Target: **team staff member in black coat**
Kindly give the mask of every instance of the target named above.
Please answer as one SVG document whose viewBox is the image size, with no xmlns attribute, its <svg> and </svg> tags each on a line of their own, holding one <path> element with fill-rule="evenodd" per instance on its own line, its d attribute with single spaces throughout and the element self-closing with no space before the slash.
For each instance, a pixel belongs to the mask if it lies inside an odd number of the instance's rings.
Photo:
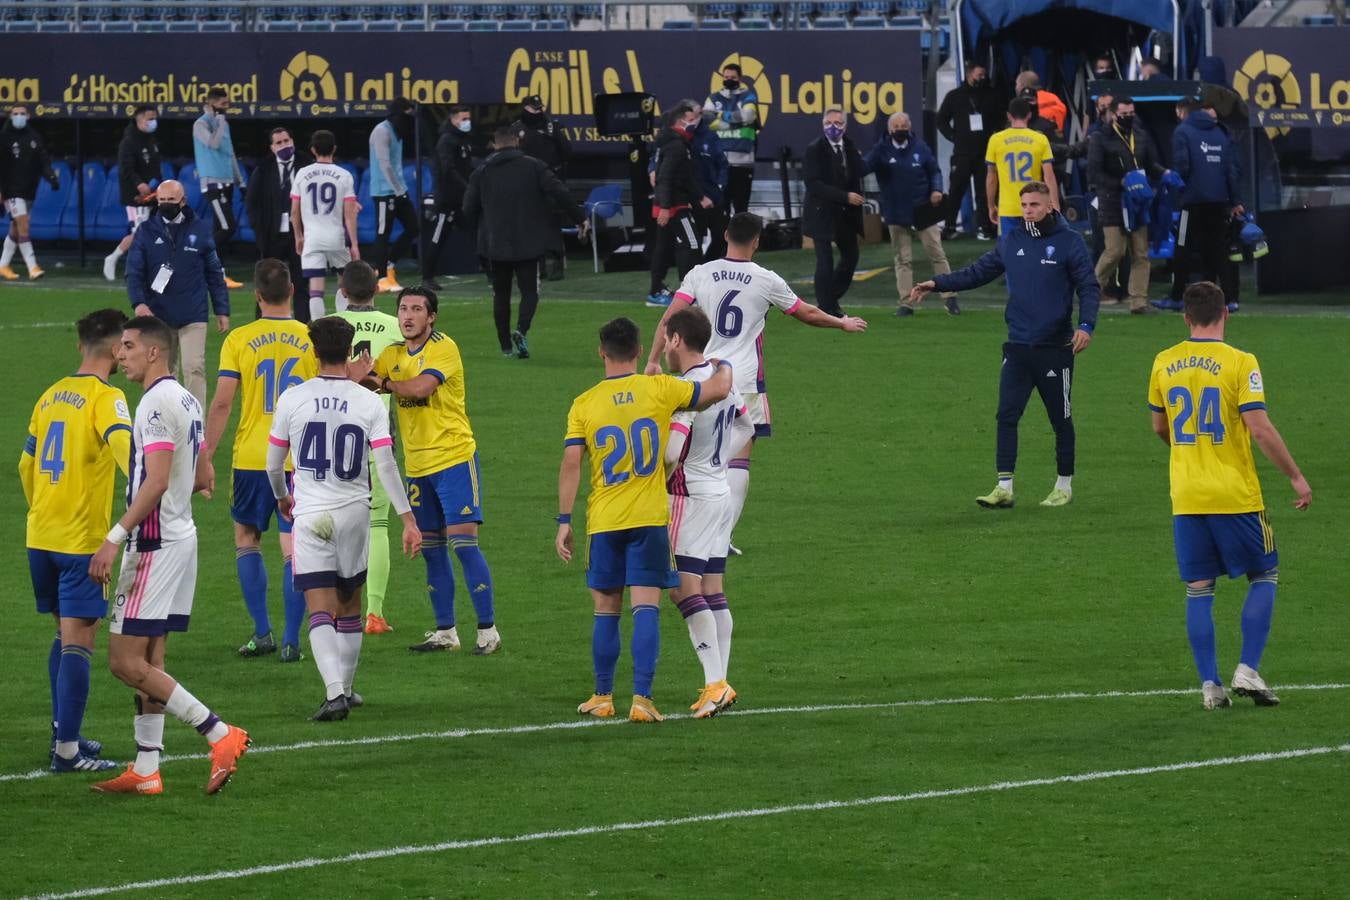
<svg viewBox="0 0 1350 900">
<path fill-rule="evenodd" d="M 850 286 L 859 258 L 859 237 L 863 228 L 861 181 L 866 170 L 860 152 L 846 134 L 846 119 L 841 107 L 829 107 L 823 117 L 824 135 L 807 146 L 801 168 L 806 194 L 802 220 L 802 234 L 815 242 L 816 268 L 814 280 L 816 305 L 828 313 L 840 317 L 844 314 L 839 302 Z M 840 256 L 838 264 L 834 261 L 832 243 L 838 245 Z"/>
<path fill-rule="evenodd" d="M 148 219 L 154 207 L 155 199 L 151 193 L 152 187 L 162 176 L 161 156 L 155 137 L 158 121 L 158 110 L 154 105 L 138 105 L 119 145 L 117 159 L 120 200 L 127 213 L 129 225 L 127 234 L 104 260 L 103 273 L 106 280 L 116 281 L 116 264 L 131 246 L 133 236 L 141 224 Z"/>
<path fill-rule="evenodd" d="M 950 161 L 950 186 L 946 224 L 942 236 L 945 240 L 958 237 L 957 225 L 964 196 L 974 180 L 974 218 L 980 239 L 993 239 L 997 229 L 980 213 L 988 207 L 985 188 L 985 155 L 990 135 L 1003 124 L 1006 106 L 990 86 L 986 66 L 974 61 L 967 61 L 965 81 L 944 96 L 936 117 L 938 130 L 954 145 Z"/>
<path fill-rule="evenodd" d="M 668 307 L 673 296 L 663 283 L 673 255 L 681 280 L 701 259 L 701 239 L 694 217 L 694 208 L 711 209 L 713 202 L 706 194 L 698 178 L 691 145 L 701 121 L 700 105 L 695 100 L 683 100 L 667 115 L 667 124 L 656 137 L 654 151 L 656 164 L 652 213 L 657 230 L 651 243 L 651 286 L 646 305 L 654 307 Z"/>
<path fill-rule="evenodd" d="M 495 322 L 501 350 L 506 357 L 528 358 L 527 335 L 538 304 L 538 260 L 549 250 L 561 251 L 561 236 L 553 220 L 560 213 L 586 233 L 587 215 L 545 163 L 520 151 L 516 132 L 510 126 L 498 130 L 493 138 L 495 151 L 470 178 L 462 206 L 466 222 L 478 224 L 478 253 L 488 260 L 493 289 Z M 522 291 L 516 330 L 510 328 L 512 278 Z"/>
<path fill-rule="evenodd" d="M 471 134 L 472 130 L 471 107 L 461 105 L 452 107 L 448 117 L 441 127 L 435 149 L 434 196 L 436 218 L 428 236 L 429 245 L 422 256 L 423 284 L 435 290 L 442 290 L 435 279 L 437 263 L 460 214 L 469 179 L 473 171 Z"/>
<path fill-rule="evenodd" d="M 44 273 L 38 263 L 31 243 L 29 217 L 37 193 L 39 179 L 46 179 L 54 190 L 60 190 L 60 184 L 40 135 L 29 124 L 29 109 L 23 104 L 17 104 L 10 108 L 9 120 L 0 131 L 0 191 L 11 218 L 10 229 L 0 256 L 0 278 L 11 281 L 19 277 L 10 267 L 16 249 L 20 250 L 31 281 L 41 278 Z"/>
<path fill-rule="evenodd" d="M 564 179 L 566 166 L 571 156 L 571 145 L 561 127 L 548 116 L 540 96 L 532 95 L 525 98 L 522 112 L 519 118 L 511 124 L 510 129 L 516 133 L 520 150 L 527 155 L 544 161 L 559 179 Z"/>
<path fill-rule="evenodd" d="M 308 291 L 308 280 L 303 276 L 299 257 L 295 251 L 294 233 L 290 220 L 292 179 L 295 173 L 313 161 L 297 147 L 289 130 L 279 127 L 273 129 L 270 136 L 270 157 L 260 161 L 251 174 L 244 199 L 246 212 L 255 236 L 255 242 L 261 258 L 279 259 L 287 264 L 295 290 L 294 297 L 305 297 Z M 297 303 L 293 311 L 296 320 L 307 323 L 311 320 L 307 303 Z M 255 318 L 261 313 L 255 302 Z"/>
</svg>

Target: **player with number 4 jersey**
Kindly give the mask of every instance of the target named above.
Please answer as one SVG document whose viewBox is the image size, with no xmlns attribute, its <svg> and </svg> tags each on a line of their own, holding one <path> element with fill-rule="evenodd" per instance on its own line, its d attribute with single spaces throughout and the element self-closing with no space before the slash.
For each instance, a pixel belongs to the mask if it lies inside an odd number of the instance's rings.
<svg viewBox="0 0 1350 900">
<path fill-rule="evenodd" d="M 261 552 L 261 535 L 267 531 L 277 507 L 266 478 L 267 436 L 278 400 L 285 391 L 315 376 L 317 365 L 306 326 L 292 318 L 292 282 L 285 262 L 264 258 L 255 267 L 255 289 L 262 317 L 229 333 L 222 346 L 217 387 L 208 413 L 203 456 L 214 480 L 213 454 L 224 434 L 236 396 L 240 396 L 240 412 L 232 452 L 231 516 L 234 522 L 237 571 L 244 602 L 254 624 L 252 636 L 238 649 L 242 657 L 257 657 L 277 651 L 268 613 L 268 576 Z M 290 522 L 278 517 L 279 540 L 282 554 L 285 621 L 280 662 L 300 661 L 300 630 L 304 614 L 304 597 L 292 586 L 292 543 Z"/>
</svg>

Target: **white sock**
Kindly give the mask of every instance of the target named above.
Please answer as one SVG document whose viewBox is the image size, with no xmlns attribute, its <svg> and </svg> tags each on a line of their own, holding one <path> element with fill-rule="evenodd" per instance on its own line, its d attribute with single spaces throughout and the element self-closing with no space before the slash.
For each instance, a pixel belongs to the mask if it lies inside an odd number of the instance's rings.
<svg viewBox="0 0 1350 900">
<path fill-rule="evenodd" d="M 309 305 L 311 320 L 316 320 L 327 315 L 323 296 L 313 297 L 312 295 L 309 299 Z"/>
<path fill-rule="evenodd" d="M 39 267 L 38 265 L 33 246 L 31 241 L 26 241 L 19 244 L 19 249 L 26 265 L 29 270 Z"/>
<path fill-rule="evenodd" d="M 1058 476 L 1055 485 L 1055 489 L 1063 491 L 1067 493 L 1072 493 L 1072 488 L 1071 484 L 1072 480 L 1072 476 Z"/>
<path fill-rule="evenodd" d="M 686 618 L 685 622 L 689 631 L 691 641 L 704 672 L 705 684 L 710 684 L 724 680 L 725 674 L 722 669 L 722 658 L 718 638 L 716 621 L 711 611 L 703 609 Z"/>
<path fill-rule="evenodd" d="M 212 715 L 211 711 L 180 684 L 178 683 L 165 704 L 165 710 L 186 724 L 196 728 L 204 724 Z M 215 743 L 228 734 L 229 726 L 217 719 L 210 729 L 204 733 L 209 742 Z"/>
<path fill-rule="evenodd" d="M 57 742 L 55 750 L 56 755 L 67 760 L 73 759 L 78 754 L 78 741 L 67 741 L 63 742 Z"/>
<path fill-rule="evenodd" d="M 1011 493 L 1013 492 L 1013 476 L 1009 474 L 1000 473 L 998 477 L 998 487 L 999 487 Z"/>
<path fill-rule="evenodd" d="M 363 636 L 363 631 L 359 629 L 352 633 L 337 633 L 343 677 L 343 693 L 348 696 L 352 694 L 354 678 L 359 659 Z"/>
<path fill-rule="evenodd" d="M 345 293 L 339 287 L 335 294 L 335 310 L 340 313 L 345 311 L 348 307 L 348 299 Z"/>
<path fill-rule="evenodd" d="M 317 627 L 311 627 L 309 634 L 310 646 L 320 675 L 325 685 L 326 699 L 333 700 L 344 694 L 344 673 L 342 649 L 335 627 L 326 623 Z"/>
<path fill-rule="evenodd" d="M 138 752 L 133 767 L 136 774 L 143 777 L 153 775 L 159 768 L 160 754 L 163 749 L 163 734 L 165 718 L 164 714 L 148 714 L 134 716 L 134 731 Z"/>
<path fill-rule="evenodd" d="M 0 252 L 0 267 L 6 267 L 10 265 L 18 246 L 11 237 L 6 236 L 3 245 L 3 252 Z"/>
<path fill-rule="evenodd" d="M 716 625 L 718 645 L 721 658 L 721 673 L 724 681 L 727 678 L 731 648 L 731 642 L 733 627 L 733 620 L 729 609 L 711 610 Z"/>
<path fill-rule="evenodd" d="M 121 259 L 124 254 L 124 252 L 119 245 L 109 254 L 107 258 L 111 258 L 114 262 Z"/>
<path fill-rule="evenodd" d="M 732 530 L 733 534 L 741 516 L 747 498 L 750 475 L 750 470 L 728 466 L 726 475 L 731 495 L 732 519 Z"/>
</svg>

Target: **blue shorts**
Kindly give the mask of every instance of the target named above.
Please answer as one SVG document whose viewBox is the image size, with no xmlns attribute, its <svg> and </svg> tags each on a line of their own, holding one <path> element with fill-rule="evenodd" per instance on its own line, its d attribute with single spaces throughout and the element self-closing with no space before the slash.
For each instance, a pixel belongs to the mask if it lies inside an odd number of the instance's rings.
<svg viewBox="0 0 1350 900">
<path fill-rule="evenodd" d="M 232 478 L 231 501 L 231 515 L 234 522 L 254 528 L 260 532 L 267 532 L 272 516 L 277 512 L 277 504 L 265 471 L 233 469 Z M 291 533 L 293 523 L 278 515 L 278 530 L 284 534 Z M 287 473 L 286 477 L 288 486 L 293 486 L 292 473 Z"/>
<path fill-rule="evenodd" d="M 471 460 L 427 475 L 407 478 L 408 497 L 418 526 L 424 533 L 439 533 L 447 527 L 467 523 L 482 523 L 481 473 L 477 453 Z"/>
<path fill-rule="evenodd" d="M 596 533 L 590 536 L 588 556 L 587 584 L 590 589 L 606 591 L 620 589 L 626 586 L 641 586 L 668 589 L 678 586 L 679 578 L 675 570 L 667 526 L 646 526 L 622 530 Z"/>
<path fill-rule="evenodd" d="M 28 556 L 37 612 L 41 614 L 57 613 L 61 617 L 100 619 L 106 617 L 108 606 L 104 587 L 88 576 L 88 569 L 93 554 L 69 554 L 29 548 Z"/>
<path fill-rule="evenodd" d="M 1174 534 L 1176 553 L 1181 579 L 1188 582 L 1212 580 L 1225 573 L 1231 578 L 1262 573 L 1278 566 L 1278 556 L 1274 538 L 1265 511 L 1235 514 L 1174 515 Z"/>
</svg>

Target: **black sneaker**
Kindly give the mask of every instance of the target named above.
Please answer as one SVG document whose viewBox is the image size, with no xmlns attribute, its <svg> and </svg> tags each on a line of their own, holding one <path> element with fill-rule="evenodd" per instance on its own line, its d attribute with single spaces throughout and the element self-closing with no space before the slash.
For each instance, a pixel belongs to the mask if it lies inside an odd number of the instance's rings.
<svg viewBox="0 0 1350 900">
<path fill-rule="evenodd" d="M 895 315 L 900 318 L 915 316 L 915 310 L 911 307 L 902 305 L 897 308 Z"/>
<path fill-rule="evenodd" d="M 440 282 L 435 277 L 431 277 L 427 278 L 422 278 L 421 285 L 436 291 L 440 291 L 444 289 Z"/>
<path fill-rule="evenodd" d="M 266 635 L 261 637 L 254 635 L 243 645 L 239 647 L 238 652 L 241 657 L 254 658 L 276 652 L 278 648 L 272 633 L 270 632 Z"/>
<path fill-rule="evenodd" d="M 511 333 L 511 339 L 515 349 L 517 359 L 528 359 L 530 355 L 525 334 L 517 330 Z"/>
<path fill-rule="evenodd" d="M 341 696 L 331 700 L 326 700 L 315 714 L 310 717 L 312 721 L 338 721 L 345 720 L 349 714 L 350 704 L 345 696 Z"/>
<path fill-rule="evenodd" d="M 956 228 L 944 228 L 941 234 L 941 239 L 944 241 L 948 241 L 957 239 L 963 235 Z"/>
<path fill-rule="evenodd" d="M 952 296 L 945 299 L 944 304 L 947 313 L 952 316 L 957 316 L 961 314 L 959 303 L 956 297 Z"/>
<path fill-rule="evenodd" d="M 304 656 L 298 645 L 287 644 L 283 646 L 278 658 L 281 663 L 291 663 L 303 661 Z"/>
</svg>

